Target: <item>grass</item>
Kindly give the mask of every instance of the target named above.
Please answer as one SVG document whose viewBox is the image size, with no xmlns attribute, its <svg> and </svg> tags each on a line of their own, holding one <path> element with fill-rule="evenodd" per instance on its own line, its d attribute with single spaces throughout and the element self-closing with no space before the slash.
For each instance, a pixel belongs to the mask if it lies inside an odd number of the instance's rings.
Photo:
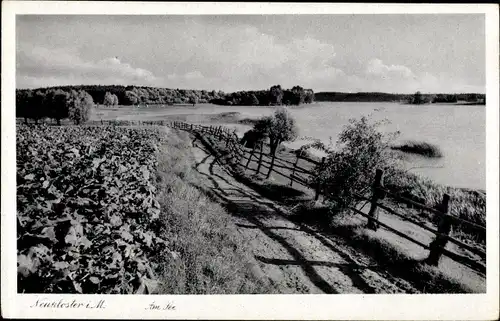
<svg viewBox="0 0 500 321">
<path fill-rule="evenodd" d="M 266 281 L 258 278 L 255 270 L 258 266 L 247 247 L 245 240 L 238 234 L 227 213 L 220 205 L 212 201 L 197 188 L 205 178 L 194 169 L 195 161 L 189 147 L 189 138 L 186 133 L 172 130 L 168 135 L 159 152 L 159 168 L 157 176 L 157 182 L 159 190 L 159 201 L 162 209 L 161 216 L 163 238 L 170 241 L 169 248 L 174 252 L 173 259 L 158 258 L 161 286 L 158 293 L 185 294 L 228 294 L 251 293 L 272 293 L 273 289 Z"/>
<path fill-rule="evenodd" d="M 449 212 L 450 214 L 482 226 L 486 226 L 486 196 L 485 192 L 440 185 L 418 175 L 398 170 L 394 170 L 394 172 L 386 174 L 384 181 L 384 185 L 390 190 L 398 194 L 408 192 L 412 194 L 424 198 L 427 206 L 433 207 L 441 203 L 443 194 L 450 194 Z M 486 233 L 469 225 L 463 224 L 454 224 L 452 234 L 456 237 L 468 242 L 477 244 L 484 248 L 486 240 Z M 429 216 L 426 218 L 432 222 L 437 223 L 437 217 Z"/>
<path fill-rule="evenodd" d="M 295 222 L 312 226 L 321 231 L 330 235 L 343 238 L 349 245 L 372 258 L 377 264 L 379 269 L 384 270 L 411 283 L 421 293 L 463 293 L 478 292 L 461 280 L 442 271 L 443 267 L 434 267 L 412 257 L 395 243 L 381 237 L 375 232 L 364 228 L 364 221 L 357 220 L 349 212 L 337 212 L 326 206 L 309 202 L 296 207 L 291 218 Z"/>
<path fill-rule="evenodd" d="M 391 149 L 395 150 L 399 150 L 406 153 L 410 153 L 432 158 L 439 158 L 443 156 L 443 155 L 439 147 L 433 144 L 425 142 L 413 141 L 408 141 L 403 144 L 392 146 Z"/>
</svg>

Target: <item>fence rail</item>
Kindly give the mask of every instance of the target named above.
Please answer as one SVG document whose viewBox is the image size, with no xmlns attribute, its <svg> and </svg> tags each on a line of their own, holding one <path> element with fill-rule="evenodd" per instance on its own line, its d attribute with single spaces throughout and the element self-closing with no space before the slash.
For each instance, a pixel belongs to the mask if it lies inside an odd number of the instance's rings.
<svg viewBox="0 0 500 321">
<path fill-rule="evenodd" d="M 453 224 L 464 224 L 484 232 L 487 231 L 485 227 L 476 223 L 465 220 L 448 213 L 448 209 L 450 198 L 449 194 L 444 194 L 441 204 L 435 207 L 431 207 L 385 189 L 383 185 L 383 171 L 377 169 L 372 188 L 372 192 L 370 196 L 355 194 L 358 199 L 368 201 L 371 205 L 369 212 L 365 213 L 355 207 L 349 207 L 352 211 L 368 219 L 367 227 L 374 230 L 381 226 L 393 233 L 430 251 L 426 262 L 432 265 L 438 265 L 441 256 L 446 256 L 481 273 L 486 273 L 486 268 L 484 263 L 466 256 L 450 251 L 445 248 L 448 242 L 453 243 L 459 247 L 477 255 L 482 259 L 486 259 L 486 254 L 483 250 L 465 243 L 455 238 L 450 236 Z M 164 121 L 97 121 L 93 123 L 112 125 L 151 125 L 168 126 L 174 128 L 186 130 L 202 134 L 209 134 L 223 142 L 228 150 L 238 159 L 237 165 L 248 171 L 251 163 L 256 164 L 255 172 L 260 173 L 261 168 L 268 170 L 268 176 L 270 173 L 271 161 L 264 159 L 265 153 L 258 151 L 256 146 L 252 149 L 244 147 L 235 132 L 221 126 L 206 126 L 176 121 L 172 122 Z M 288 180 L 291 187 L 294 182 L 315 191 L 315 200 L 317 200 L 321 191 L 321 186 L 311 179 L 314 174 L 314 169 L 324 164 L 325 158 L 318 161 L 296 153 L 294 161 L 276 157 L 272 171 Z M 423 229 L 434 234 L 435 237 L 428 245 L 384 223 L 379 220 L 379 210 L 382 210 Z M 431 227 L 411 217 L 400 213 L 380 201 L 389 195 L 395 202 L 410 204 L 423 211 L 427 211 L 440 219 L 437 228 Z M 300 159 L 312 168 L 309 169 L 299 166 Z M 280 170 L 289 170 L 289 174 Z"/>
</svg>

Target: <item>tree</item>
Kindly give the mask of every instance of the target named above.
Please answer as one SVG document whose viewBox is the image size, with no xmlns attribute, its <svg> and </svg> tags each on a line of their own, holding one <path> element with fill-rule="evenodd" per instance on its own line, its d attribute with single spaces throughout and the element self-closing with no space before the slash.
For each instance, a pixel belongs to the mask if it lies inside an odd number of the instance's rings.
<svg viewBox="0 0 500 321">
<path fill-rule="evenodd" d="M 37 90 L 32 97 L 28 105 L 27 114 L 28 112 L 29 118 L 34 119 L 36 125 L 37 123 L 38 125 L 38 121 L 43 118 L 47 115 L 47 112 L 45 108 L 46 107 L 45 100 L 45 93 L 39 90 Z"/>
<path fill-rule="evenodd" d="M 252 94 L 251 97 L 251 104 L 254 105 L 259 105 L 259 101 L 255 94 Z"/>
<path fill-rule="evenodd" d="M 312 103 L 314 100 L 314 91 L 312 89 L 308 89 L 306 90 L 305 91 L 305 95 L 304 102 L 307 103 Z"/>
<path fill-rule="evenodd" d="M 193 106 L 197 104 L 198 102 L 198 97 L 196 95 L 192 95 L 188 98 L 190 99 L 188 100 L 190 104 L 194 105 Z"/>
<path fill-rule="evenodd" d="M 299 105 L 305 102 L 306 93 L 304 89 L 300 86 L 294 86 L 291 91 L 292 93 L 292 99 L 291 103 L 295 105 Z"/>
<path fill-rule="evenodd" d="M 127 90 L 124 95 L 125 101 L 124 103 L 128 105 L 134 105 L 138 104 L 139 100 L 138 96 L 137 95 L 134 91 Z"/>
<path fill-rule="evenodd" d="M 69 104 L 68 105 L 69 117 L 74 123 L 78 125 L 88 120 L 90 116 L 93 106 L 94 108 L 94 103 L 92 97 L 86 92 L 82 90 L 78 91 L 78 92 L 73 90 L 70 95 L 68 100 Z"/>
<path fill-rule="evenodd" d="M 103 104 L 107 106 L 111 106 L 118 105 L 118 98 L 116 95 L 109 92 L 106 92 L 104 98 Z"/>
<path fill-rule="evenodd" d="M 275 113 L 271 116 L 261 118 L 254 126 L 254 131 L 260 133 L 260 139 L 269 138 L 269 144 L 271 160 L 271 163 L 266 177 L 269 178 L 274 166 L 276 155 L 278 148 L 282 142 L 291 141 L 297 137 L 298 133 L 298 128 L 295 121 L 286 108 L 283 107 L 276 109 Z"/>
<path fill-rule="evenodd" d="M 27 124 L 28 120 L 30 117 L 29 109 L 32 102 L 33 96 L 33 91 L 31 90 L 16 90 L 16 117 L 23 117 L 24 119 L 25 124 Z"/>
<path fill-rule="evenodd" d="M 276 85 L 271 87 L 269 92 L 270 98 L 270 103 L 274 105 L 281 105 L 284 93 L 280 85 Z"/>
<path fill-rule="evenodd" d="M 412 103 L 415 104 L 422 104 L 423 102 L 423 97 L 420 91 L 418 91 L 413 95 L 413 99 Z"/>
<path fill-rule="evenodd" d="M 57 125 L 61 125 L 61 120 L 67 118 L 69 115 L 69 94 L 61 89 L 55 90 L 50 90 L 46 93 L 44 101 L 45 109 L 48 113 L 48 116 L 56 120 L 57 121 Z"/>
</svg>

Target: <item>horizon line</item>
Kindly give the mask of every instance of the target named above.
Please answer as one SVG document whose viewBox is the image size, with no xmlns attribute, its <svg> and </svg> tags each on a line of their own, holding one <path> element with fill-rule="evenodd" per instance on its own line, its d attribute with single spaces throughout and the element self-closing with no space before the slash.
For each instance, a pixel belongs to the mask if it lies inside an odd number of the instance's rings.
<svg viewBox="0 0 500 321">
<path fill-rule="evenodd" d="M 65 87 L 76 87 L 93 86 L 108 87 L 112 86 L 119 87 L 155 88 L 168 89 L 182 90 L 201 91 L 205 91 L 209 92 L 214 91 L 221 91 L 226 94 L 239 92 L 266 91 L 270 89 L 259 89 L 227 91 L 213 89 L 209 90 L 205 89 L 181 88 L 167 87 L 154 86 L 140 85 L 121 85 L 113 84 L 115 85 L 92 84 L 87 85 L 79 84 L 78 85 L 72 84 L 66 85 L 59 85 L 43 87 L 25 88 L 16 88 L 16 90 L 35 90 L 56 88 Z M 448 94 L 479 94 L 486 95 L 486 92 L 425 92 L 418 90 L 411 93 L 395 92 L 373 91 L 330 91 L 326 90 L 316 91 L 311 88 L 302 88 L 305 90 L 313 90 L 314 94 L 323 93 L 336 93 L 355 94 L 370 93 L 375 94 L 406 95 L 411 95 L 416 93 L 420 91 L 421 94 L 429 95 Z M 295 86 L 303 87 L 299 85 Z M 288 89 L 283 87 L 282 87 L 284 89 Z"/>
</svg>

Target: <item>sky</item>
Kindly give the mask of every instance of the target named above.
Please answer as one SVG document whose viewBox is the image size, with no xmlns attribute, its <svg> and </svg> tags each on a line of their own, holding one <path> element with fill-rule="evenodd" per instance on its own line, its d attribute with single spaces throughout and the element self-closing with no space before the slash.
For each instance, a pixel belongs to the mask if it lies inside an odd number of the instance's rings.
<svg viewBox="0 0 500 321">
<path fill-rule="evenodd" d="M 416 91 L 436 93 L 485 92 L 485 22 L 483 14 L 389 15 L 314 15 L 174 15 L 170 16 L 52 15 L 17 15 L 16 20 L 16 88 L 32 88 L 63 85 L 96 84 L 136 85 L 173 88 L 233 91 L 267 89 L 277 84 L 287 89 L 297 85 L 319 91 L 412 93 Z"/>
</svg>

